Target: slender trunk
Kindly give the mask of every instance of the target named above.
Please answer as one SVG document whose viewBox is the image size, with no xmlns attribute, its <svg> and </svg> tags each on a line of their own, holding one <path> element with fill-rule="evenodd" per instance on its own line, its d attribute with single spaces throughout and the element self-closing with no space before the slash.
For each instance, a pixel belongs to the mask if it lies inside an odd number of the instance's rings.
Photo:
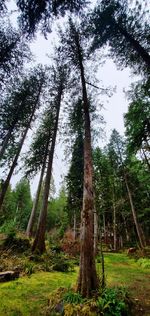
<svg viewBox="0 0 150 316">
<path fill-rule="evenodd" d="M 95 208 L 94 211 L 94 253 L 95 257 L 97 253 L 97 249 L 98 237 L 98 218 L 97 213 Z"/>
<path fill-rule="evenodd" d="M 136 51 L 139 55 L 144 61 L 148 67 L 149 69 L 150 67 L 150 56 L 147 52 L 133 36 L 127 32 L 127 30 L 122 27 L 122 26 L 115 22 L 113 22 L 117 25 L 116 26 L 120 32 L 126 39 Z"/>
<path fill-rule="evenodd" d="M 117 238 L 116 223 L 116 207 L 114 201 L 113 203 L 113 233 L 114 245 L 114 249 L 116 252 L 117 248 Z"/>
<path fill-rule="evenodd" d="M 140 244 L 141 248 L 144 248 L 144 246 L 141 235 L 139 226 L 136 213 L 133 202 L 132 196 L 128 183 L 126 174 L 124 174 L 124 177 L 127 190 L 129 199 L 132 212 L 134 222 L 136 229 Z"/>
<path fill-rule="evenodd" d="M 38 205 L 40 193 L 41 192 L 41 188 L 44 175 L 45 168 L 46 162 L 46 156 L 45 158 L 45 162 L 44 160 L 43 165 L 42 167 L 39 181 L 37 190 L 34 202 L 30 216 L 27 227 L 26 231 L 26 235 L 29 237 L 31 237 L 33 233 L 33 228 L 35 220 L 36 213 Z"/>
<path fill-rule="evenodd" d="M 18 147 L 17 152 L 14 159 L 11 167 L 7 177 L 4 183 L 3 182 L 2 190 L 0 194 L 0 210 L 1 208 L 6 194 L 10 181 L 11 178 L 15 168 L 17 164 L 18 159 L 23 145 L 27 134 L 31 124 L 38 102 L 39 98 L 41 92 L 42 84 L 41 84 L 34 106 L 32 110 L 31 116 L 26 128 L 20 141 Z"/>
<path fill-rule="evenodd" d="M 0 194 L 0 210 L 1 208 L 6 194 L 10 181 L 11 178 L 15 168 L 17 164 L 18 159 L 25 139 L 29 128 L 29 125 L 28 125 L 19 143 L 18 147 L 17 152 L 14 159 L 11 167 L 7 177 L 5 181 L 2 186 L 2 190 Z"/>
<path fill-rule="evenodd" d="M 77 226 L 76 217 L 76 212 L 74 210 L 74 215 L 73 219 L 74 223 L 73 229 L 74 235 L 74 240 L 76 240 L 76 224 Z"/>
<path fill-rule="evenodd" d="M 122 250 L 123 246 L 123 239 L 121 234 L 119 238 L 120 247 Z"/>
<path fill-rule="evenodd" d="M 143 154 L 148 168 L 150 172 L 150 164 L 144 149 L 142 149 Z"/>
<path fill-rule="evenodd" d="M 101 263 L 102 270 L 101 285 L 102 289 L 104 289 L 106 285 L 105 278 L 105 270 L 104 257 L 102 243 L 102 233 L 100 229 L 100 249 L 101 255 L 102 265 Z"/>
<path fill-rule="evenodd" d="M 52 166 L 54 153 L 55 146 L 57 133 L 58 128 L 58 124 L 60 108 L 61 100 L 63 89 L 62 84 L 61 84 L 59 93 L 58 94 L 58 100 L 56 117 L 54 129 L 54 133 L 52 138 L 51 147 L 49 151 L 48 160 L 48 164 L 47 169 L 45 182 L 44 189 L 42 205 L 39 217 L 37 230 L 34 242 L 32 248 L 32 252 L 36 251 L 40 253 L 43 253 L 45 250 L 45 241 L 46 221 L 47 215 L 48 199 L 50 187 L 50 183 L 52 170 Z"/>
<path fill-rule="evenodd" d="M 92 157 L 91 138 L 90 125 L 89 106 L 88 102 L 86 86 L 84 72 L 83 61 L 79 39 L 77 32 L 75 40 L 78 53 L 78 57 L 82 87 L 83 102 L 84 118 L 85 134 L 84 141 L 84 173 L 83 196 L 83 206 L 81 214 L 81 234 L 80 239 L 81 243 L 80 254 L 80 263 L 78 283 L 78 290 L 84 297 L 88 297 L 92 295 L 92 292 L 98 290 L 98 280 L 96 271 L 96 267 L 94 253 L 94 202 L 93 179 L 93 170 Z"/>
<path fill-rule="evenodd" d="M 127 227 L 127 225 L 125 217 L 122 212 L 122 215 L 121 213 L 122 217 L 124 225 L 125 233 L 126 237 L 126 241 L 129 242 L 130 238 Z"/>
<path fill-rule="evenodd" d="M 104 239 L 104 243 L 106 243 L 106 224 L 105 217 L 105 213 L 103 213 L 103 225 Z"/>
</svg>

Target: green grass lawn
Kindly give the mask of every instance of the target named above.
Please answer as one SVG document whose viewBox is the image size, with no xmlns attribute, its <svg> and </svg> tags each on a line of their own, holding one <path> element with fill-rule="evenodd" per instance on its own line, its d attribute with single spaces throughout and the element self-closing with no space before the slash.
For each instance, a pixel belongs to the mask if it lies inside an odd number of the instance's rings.
<svg viewBox="0 0 150 316">
<path fill-rule="evenodd" d="M 49 293 L 55 289 L 59 287 L 68 287 L 76 283 L 77 275 L 77 271 L 75 272 L 64 273 L 54 272 L 40 272 L 33 274 L 29 277 L 23 277 L 11 282 L 3 283 L 0 284 L 0 316 L 26 316 L 28 315 L 33 316 L 37 316 L 42 314 L 43 309 L 48 303 Z M 111 253 L 105 255 L 105 265 L 106 281 L 108 286 L 116 286 L 121 285 L 129 288 L 135 298 L 143 301 L 146 305 L 147 311 L 150 306 L 150 302 L 148 301 L 150 297 L 150 269 L 142 269 L 133 259 L 129 259 L 125 254 L 117 254 Z M 98 273 L 100 269 L 98 264 Z M 150 311 L 149 314 L 144 315 L 150 316 Z"/>
</svg>

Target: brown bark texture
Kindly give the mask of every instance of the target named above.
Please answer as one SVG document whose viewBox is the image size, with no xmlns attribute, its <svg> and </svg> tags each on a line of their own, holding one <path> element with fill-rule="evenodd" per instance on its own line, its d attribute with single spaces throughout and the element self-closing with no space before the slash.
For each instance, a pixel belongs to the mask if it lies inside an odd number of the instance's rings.
<svg viewBox="0 0 150 316">
<path fill-rule="evenodd" d="M 46 160 L 46 156 L 45 158 L 45 162 L 44 160 L 43 165 L 42 167 L 39 181 L 37 190 L 35 198 L 32 209 L 28 223 L 27 227 L 26 232 L 27 237 L 31 237 L 33 234 L 33 228 L 34 226 L 36 213 L 38 205 L 40 193 L 41 192 L 41 188 L 44 175 Z"/>
<path fill-rule="evenodd" d="M 144 244 L 142 238 L 139 225 L 137 218 L 137 216 L 134 206 L 131 192 L 129 187 L 127 177 L 125 173 L 124 177 L 127 190 L 130 203 L 132 213 L 134 222 L 136 229 L 140 245 L 141 248 L 144 248 Z"/>
<path fill-rule="evenodd" d="M 84 118 L 85 134 L 84 139 L 84 173 L 83 196 L 83 206 L 81 214 L 81 233 L 80 240 L 81 244 L 80 253 L 80 265 L 78 282 L 78 286 L 77 288 L 81 295 L 85 297 L 90 297 L 94 292 L 98 290 L 98 280 L 96 270 L 94 251 L 94 201 L 93 178 L 93 173 L 92 152 L 91 143 L 90 120 L 89 109 L 84 72 L 82 53 L 78 34 L 76 32 L 75 40 L 78 53 L 78 60 L 79 64 L 82 87 L 83 102 Z"/>
<path fill-rule="evenodd" d="M 45 238 L 46 226 L 47 212 L 48 200 L 50 188 L 50 184 L 52 169 L 53 158 L 54 154 L 56 139 L 58 127 L 59 114 L 60 110 L 61 99 L 63 90 L 63 87 L 61 83 L 59 90 L 58 97 L 57 103 L 58 102 L 57 106 L 57 110 L 55 122 L 54 131 L 52 138 L 51 145 L 48 156 L 48 163 L 44 188 L 42 205 L 38 221 L 38 225 L 34 242 L 32 247 L 32 251 L 35 252 L 35 251 L 41 254 L 46 251 L 45 244 Z"/>
</svg>

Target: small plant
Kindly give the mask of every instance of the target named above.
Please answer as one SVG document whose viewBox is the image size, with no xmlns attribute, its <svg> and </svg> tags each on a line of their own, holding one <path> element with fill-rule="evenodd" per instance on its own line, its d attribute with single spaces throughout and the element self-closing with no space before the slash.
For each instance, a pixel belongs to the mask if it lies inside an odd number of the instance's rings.
<svg viewBox="0 0 150 316">
<path fill-rule="evenodd" d="M 102 315 L 111 316 L 125 316 L 129 315 L 128 312 L 128 307 L 126 302 L 127 300 L 127 293 L 125 289 L 123 288 L 106 288 L 103 292 L 101 296 L 101 297 L 98 298 L 97 303 L 98 310 L 104 314 Z"/>
<path fill-rule="evenodd" d="M 149 269 L 150 267 L 150 259 L 148 258 L 141 258 L 137 261 L 138 265 L 139 265 L 143 268 L 146 269 L 144 268 Z"/>
<path fill-rule="evenodd" d="M 63 300 L 65 303 L 76 304 L 81 304 L 85 301 L 84 300 L 80 293 L 78 292 L 74 292 L 74 291 L 70 289 L 69 291 L 64 294 Z"/>
<path fill-rule="evenodd" d="M 24 263 L 24 271 L 28 276 L 29 274 L 29 276 L 35 272 L 35 266 L 33 262 L 30 262 L 28 261 Z"/>
</svg>

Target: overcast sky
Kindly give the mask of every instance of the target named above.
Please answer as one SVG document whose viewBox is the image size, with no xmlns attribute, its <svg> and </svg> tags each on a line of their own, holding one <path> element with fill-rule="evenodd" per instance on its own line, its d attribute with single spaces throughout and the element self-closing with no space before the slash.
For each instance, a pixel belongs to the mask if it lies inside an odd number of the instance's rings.
<svg viewBox="0 0 150 316">
<path fill-rule="evenodd" d="M 100 138 L 98 146 L 104 146 L 108 142 L 112 129 L 117 129 L 122 136 L 124 132 L 123 113 L 127 112 L 128 102 L 125 97 L 123 89 L 128 90 L 131 83 L 136 78 L 131 76 L 131 72 L 130 69 L 124 69 L 123 71 L 117 70 L 116 66 L 112 60 L 107 60 L 103 67 L 99 67 L 98 74 L 98 78 L 102 83 L 105 87 L 112 85 L 117 87 L 116 93 L 110 98 L 104 97 L 98 97 L 103 100 L 104 108 L 102 113 L 106 122 L 105 133 L 106 131 L 106 139 L 102 142 Z M 36 62 L 44 64 L 49 63 L 50 59 L 46 56 L 50 53 L 54 42 L 56 42 L 55 33 L 49 35 L 47 40 L 39 34 L 30 46 L 32 51 L 36 58 Z M 61 183 L 68 167 L 64 161 L 64 147 L 61 143 L 57 141 L 57 146 L 56 146 L 53 170 L 53 174 L 55 182 L 56 189 L 58 193 Z M 37 186 L 38 176 L 32 182 L 31 189 L 34 196 Z M 20 179 L 21 173 L 12 177 L 11 183 L 14 188 L 16 182 Z M 13 0 L 8 4 L 11 6 L 11 10 L 15 10 L 15 6 Z M 15 25 L 15 16 L 14 14 L 12 20 Z"/>
</svg>

